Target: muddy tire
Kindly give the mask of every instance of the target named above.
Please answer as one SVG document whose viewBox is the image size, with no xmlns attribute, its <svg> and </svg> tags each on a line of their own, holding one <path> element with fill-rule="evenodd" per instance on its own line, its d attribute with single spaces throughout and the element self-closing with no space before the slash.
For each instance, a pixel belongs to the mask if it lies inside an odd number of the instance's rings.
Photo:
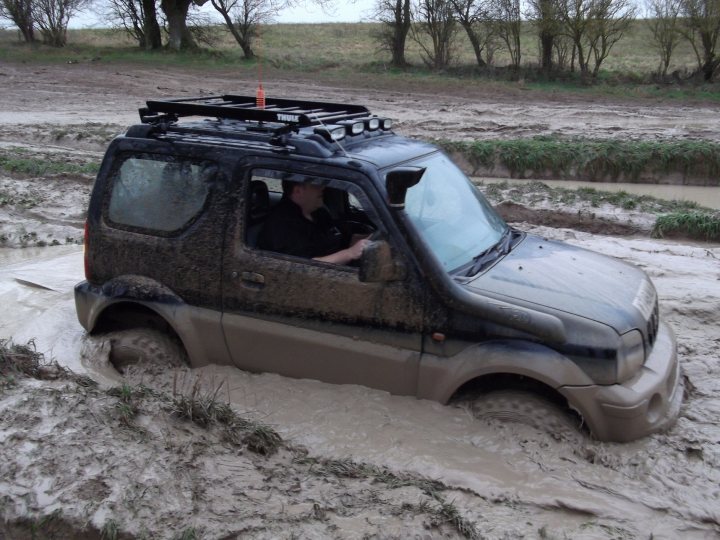
<svg viewBox="0 0 720 540">
<path fill-rule="evenodd" d="M 148 371 L 158 373 L 162 371 L 188 365 L 187 356 L 182 345 L 175 339 L 162 331 L 145 328 L 136 328 L 111 332 L 105 335 L 110 344 L 109 360 L 121 374 L 125 374 L 129 368 L 136 366 Z"/>
<path fill-rule="evenodd" d="M 458 404 L 470 411 L 473 416 L 479 419 L 492 422 L 511 423 L 526 425 L 547 433 L 557 440 L 574 440 L 582 436 L 581 428 L 582 424 L 579 418 L 548 399 L 536 394 L 527 391 L 515 390 L 499 390 L 486 393 L 472 399 L 465 400 Z"/>
</svg>

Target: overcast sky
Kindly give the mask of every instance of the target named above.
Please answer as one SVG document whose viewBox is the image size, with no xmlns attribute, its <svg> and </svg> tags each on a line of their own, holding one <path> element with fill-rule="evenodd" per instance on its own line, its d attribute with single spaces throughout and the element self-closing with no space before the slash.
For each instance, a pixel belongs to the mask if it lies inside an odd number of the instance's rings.
<svg viewBox="0 0 720 540">
<path fill-rule="evenodd" d="M 277 18 L 277 22 L 286 23 L 337 22 L 358 22 L 367 18 L 375 0 L 359 0 L 352 2 L 337 0 L 334 8 L 323 10 L 310 2 L 304 7 L 284 10 Z M 71 18 L 69 28 L 99 27 L 103 26 L 102 18 L 96 14 L 86 11 Z M 221 20 L 208 1 L 201 9 L 201 11 L 217 17 L 219 23 Z"/>
</svg>

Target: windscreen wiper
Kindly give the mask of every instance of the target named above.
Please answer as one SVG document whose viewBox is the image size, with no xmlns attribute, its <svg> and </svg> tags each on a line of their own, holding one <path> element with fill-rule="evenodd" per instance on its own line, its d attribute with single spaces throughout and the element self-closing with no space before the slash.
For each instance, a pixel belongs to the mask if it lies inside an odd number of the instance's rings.
<svg viewBox="0 0 720 540">
<path fill-rule="evenodd" d="M 471 266 L 465 274 L 466 277 L 473 276 L 482 270 L 486 265 L 511 251 L 513 239 L 520 233 L 508 227 L 503 234 L 498 242 L 473 258 Z"/>
</svg>

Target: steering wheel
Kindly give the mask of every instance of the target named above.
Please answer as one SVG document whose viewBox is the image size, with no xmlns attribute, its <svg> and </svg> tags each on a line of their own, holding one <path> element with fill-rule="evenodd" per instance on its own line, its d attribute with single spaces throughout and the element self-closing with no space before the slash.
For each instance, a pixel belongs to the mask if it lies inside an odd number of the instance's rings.
<svg viewBox="0 0 720 540">
<path fill-rule="evenodd" d="M 375 229 L 368 237 L 369 242 L 375 242 L 380 240 L 384 237 L 382 233 L 379 229 Z"/>
<path fill-rule="evenodd" d="M 370 225 L 364 222 L 356 221 L 346 221 L 345 223 L 349 228 L 352 234 L 368 235 L 372 235 L 376 229 Z"/>
</svg>

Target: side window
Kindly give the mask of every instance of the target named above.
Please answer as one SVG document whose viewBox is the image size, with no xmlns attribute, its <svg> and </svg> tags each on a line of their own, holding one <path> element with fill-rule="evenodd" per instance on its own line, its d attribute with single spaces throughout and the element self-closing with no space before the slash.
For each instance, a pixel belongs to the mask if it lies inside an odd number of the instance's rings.
<svg viewBox="0 0 720 540">
<path fill-rule="evenodd" d="M 346 181 L 257 168 L 251 172 L 247 212 L 246 242 L 248 246 L 309 259 L 323 257 L 352 246 L 378 229 L 380 223 L 363 191 L 354 184 Z M 295 203 L 288 201 L 295 186 L 306 186 L 307 190 Z M 313 217 L 312 221 L 304 219 L 301 207 L 306 204 Z M 288 193 L 283 200 L 283 191 Z"/>
<path fill-rule="evenodd" d="M 167 233 L 181 229 L 193 220 L 203 208 L 209 192 L 209 183 L 215 176 L 218 167 L 210 161 L 195 161 L 167 156 L 143 154 L 127 157 L 115 171 L 108 209 L 108 218 L 116 224 L 153 230 Z"/>
</svg>

